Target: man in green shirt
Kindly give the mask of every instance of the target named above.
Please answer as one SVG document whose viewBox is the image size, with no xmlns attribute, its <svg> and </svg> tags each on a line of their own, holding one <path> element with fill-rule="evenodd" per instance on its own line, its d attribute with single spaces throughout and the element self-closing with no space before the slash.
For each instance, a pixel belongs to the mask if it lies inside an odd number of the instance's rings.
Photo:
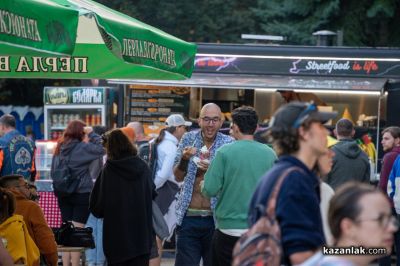
<svg viewBox="0 0 400 266">
<path fill-rule="evenodd" d="M 212 241 L 212 256 L 211 254 L 212 265 L 231 265 L 233 247 L 239 238 L 248 228 L 247 217 L 250 200 L 260 178 L 264 175 L 267 170 L 271 168 L 277 158 L 275 152 L 266 145 L 255 141 L 253 135 L 257 127 L 258 120 L 258 116 L 253 107 L 240 107 L 232 111 L 232 122 L 230 134 L 237 140 L 234 142 L 223 146 L 217 150 L 215 157 L 208 169 L 205 175 L 202 190 L 203 195 L 210 197 L 216 196 L 218 200 L 215 211 L 216 227 Z"/>
</svg>

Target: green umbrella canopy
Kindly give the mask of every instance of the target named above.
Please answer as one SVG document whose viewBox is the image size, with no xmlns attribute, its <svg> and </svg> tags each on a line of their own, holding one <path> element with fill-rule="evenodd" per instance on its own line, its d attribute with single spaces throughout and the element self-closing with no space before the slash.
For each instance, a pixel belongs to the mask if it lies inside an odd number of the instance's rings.
<svg viewBox="0 0 400 266">
<path fill-rule="evenodd" d="M 40 73 L 47 74 L 48 78 L 54 78 L 50 73 L 61 72 L 61 78 L 69 78 L 67 70 L 83 62 L 86 72 L 74 78 L 125 78 L 180 79 L 191 76 L 196 49 L 194 44 L 188 43 L 144 23 L 90 0 L 0 0 L 0 77 L 5 77 L 7 71 L 10 77 L 41 77 Z M 101 68 L 107 71 L 103 74 L 97 69 L 101 63 L 107 65 Z M 74 62 L 74 57 L 88 59 L 84 62 L 80 58 L 78 63 Z M 113 65 L 108 62 L 102 63 L 102 59 L 112 61 Z M 66 71 L 50 71 L 56 69 L 55 64 L 57 68 Z M 59 58 L 56 60 L 50 60 L 51 56 Z M 23 56 L 23 63 L 17 56 Z M 75 74 L 79 71 L 73 70 Z"/>
</svg>

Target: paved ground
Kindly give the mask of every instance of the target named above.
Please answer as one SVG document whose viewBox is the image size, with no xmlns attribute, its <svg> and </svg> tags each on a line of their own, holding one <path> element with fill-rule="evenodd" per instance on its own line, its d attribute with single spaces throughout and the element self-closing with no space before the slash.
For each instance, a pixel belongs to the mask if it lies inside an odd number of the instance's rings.
<svg viewBox="0 0 400 266">
<path fill-rule="evenodd" d="M 173 266 L 175 261 L 173 258 L 170 258 L 166 259 L 168 258 L 163 258 L 161 262 L 161 266 Z"/>
<path fill-rule="evenodd" d="M 172 252 L 165 251 L 164 253 L 163 251 L 163 256 L 161 262 L 161 266 L 173 266 L 175 261 L 175 254 L 176 253 Z"/>
</svg>

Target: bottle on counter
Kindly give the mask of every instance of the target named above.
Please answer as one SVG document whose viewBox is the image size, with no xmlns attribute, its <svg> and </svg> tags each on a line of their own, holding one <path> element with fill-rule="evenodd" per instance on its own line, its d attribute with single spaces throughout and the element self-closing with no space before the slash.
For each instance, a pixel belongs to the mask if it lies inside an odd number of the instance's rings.
<svg viewBox="0 0 400 266">
<path fill-rule="evenodd" d="M 101 116 L 102 115 L 98 114 L 96 116 L 96 125 L 101 125 L 102 124 L 101 121 Z"/>
</svg>

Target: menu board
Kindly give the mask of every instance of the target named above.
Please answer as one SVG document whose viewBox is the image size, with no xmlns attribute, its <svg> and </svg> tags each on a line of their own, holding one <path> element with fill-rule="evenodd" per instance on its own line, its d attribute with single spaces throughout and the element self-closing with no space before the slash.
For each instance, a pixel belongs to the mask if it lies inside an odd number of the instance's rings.
<svg viewBox="0 0 400 266">
<path fill-rule="evenodd" d="M 167 117 L 171 114 L 178 113 L 184 116 L 188 113 L 190 92 L 190 88 L 172 87 L 161 87 L 141 85 L 129 85 L 129 106 L 128 115 L 130 121 L 138 121 L 144 124 L 157 124 L 164 123 Z"/>
</svg>

